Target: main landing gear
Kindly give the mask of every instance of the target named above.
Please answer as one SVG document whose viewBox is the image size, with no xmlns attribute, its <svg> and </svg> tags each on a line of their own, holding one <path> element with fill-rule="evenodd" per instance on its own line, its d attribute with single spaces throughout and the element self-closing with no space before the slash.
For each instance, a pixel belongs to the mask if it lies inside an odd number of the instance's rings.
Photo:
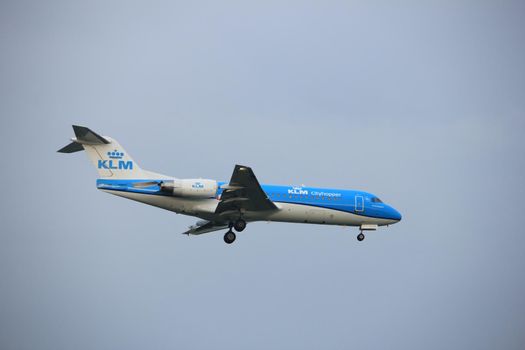
<svg viewBox="0 0 525 350">
<path fill-rule="evenodd" d="M 230 222 L 229 226 L 229 230 L 225 233 L 224 238 L 225 243 L 230 244 L 234 242 L 236 238 L 236 234 L 233 232 L 232 228 L 234 228 L 236 232 L 241 232 L 246 228 L 247 224 L 245 220 L 241 219 L 238 220 L 234 222 Z"/>
<path fill-rule="evenodd" d="M 225 233 L 224 238 L 224 242 L 228 244 L 230 244 L 234 242 L 236 238 L 236 235 L 231 229 Z"/>
<path fill-rule="evenodd" d="M 245 229 L 247 224 L 245 220 L 241 219 L 240 219 L 235 222 L 233 227 L 234 227 L 237 232 L 241 232 Z"/>
</svg>

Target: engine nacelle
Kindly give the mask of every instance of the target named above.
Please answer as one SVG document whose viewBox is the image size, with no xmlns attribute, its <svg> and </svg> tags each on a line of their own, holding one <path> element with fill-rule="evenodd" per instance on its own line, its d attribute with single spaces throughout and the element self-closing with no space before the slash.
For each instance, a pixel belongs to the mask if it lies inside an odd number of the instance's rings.
<svg viewBox="0 0 525 350">
<path fill-rule="evenodd" d="M 172 192 L 174 196 L 182 197 L 203 198 L 212 198 L 216 195 L 218 187 L 217 181 L 213 180 L 205 179 L 182 179 L 173 181 L 173 187 Z"/>
</svg>

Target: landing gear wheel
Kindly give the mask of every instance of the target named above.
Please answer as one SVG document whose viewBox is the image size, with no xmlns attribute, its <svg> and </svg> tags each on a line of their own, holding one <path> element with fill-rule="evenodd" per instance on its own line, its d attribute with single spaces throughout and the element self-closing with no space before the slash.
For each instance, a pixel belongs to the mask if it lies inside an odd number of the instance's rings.
<svg viewBox="0 0 525 350">
<path fill-rule="evenodd" d="M 242 232 L 246 227 L 246 221 L 242 219 L 238 219 L 234 224 L 234 229 L 238 232 Z"/>
<path fill-rule="evenodd" d="M 362 232 L 358 234 L 357 239 L 359 241 L 363 241 L 365 238 L 365 236 Z"/>
<path fill-rule="evenodd" d="M 227 231 L 224 236 L 224 242 L 228 244 L 230 244 L 234 242 L 236 238 L 236 236 L 234 232 L 230 230 L 231 231 Z"/>
</svg>

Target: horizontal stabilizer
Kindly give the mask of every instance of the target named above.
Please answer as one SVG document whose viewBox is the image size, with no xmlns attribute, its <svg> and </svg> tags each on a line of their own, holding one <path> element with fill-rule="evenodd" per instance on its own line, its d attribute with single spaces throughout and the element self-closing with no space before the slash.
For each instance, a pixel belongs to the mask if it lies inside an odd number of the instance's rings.
<svg viewBox="0 0 525 350">
<path fill-rule="evenodd" d="M 71 142 L 71 143 L 65 146 L 56 152 L 65 153 L 72 153 L 80 151 L 83 151 L 84 149 L 82 145 L 76 142 Z"/>
<path fill-rule="evenodd" d="M 72 153 L 84 150 L 83 144 L 90 145 L 103 145 L 111 143 L 108 140 L 89 129 L 90 128 L 74 125 L 73 126 L 74 132 L 77 137 L 72 139 L 73 142 L 64 147 L 57 151 L 61 153 Z"/>
<path fill-rule="evenodd" d="M 111 142 L 104 138 L 93 131 L 86 127 L 81 126 L 73 125 L 74 132 L 76 136 L 77 141 L 81 143 L 94 144 L 108 144 Z"/>
</svg>

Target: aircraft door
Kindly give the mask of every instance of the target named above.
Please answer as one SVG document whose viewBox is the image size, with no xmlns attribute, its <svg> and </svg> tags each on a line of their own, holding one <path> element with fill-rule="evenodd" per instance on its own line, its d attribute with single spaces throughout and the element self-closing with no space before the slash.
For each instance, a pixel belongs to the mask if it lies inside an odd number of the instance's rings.
<svg viewBox="0 0 525 350">
<path fill-rule="evenodd" d="M 358 212 L 363 212 L 364 210 L 364 197 L 360 195 L 356 195 L 355 198 L 355 211 Z"/>
</svg>

